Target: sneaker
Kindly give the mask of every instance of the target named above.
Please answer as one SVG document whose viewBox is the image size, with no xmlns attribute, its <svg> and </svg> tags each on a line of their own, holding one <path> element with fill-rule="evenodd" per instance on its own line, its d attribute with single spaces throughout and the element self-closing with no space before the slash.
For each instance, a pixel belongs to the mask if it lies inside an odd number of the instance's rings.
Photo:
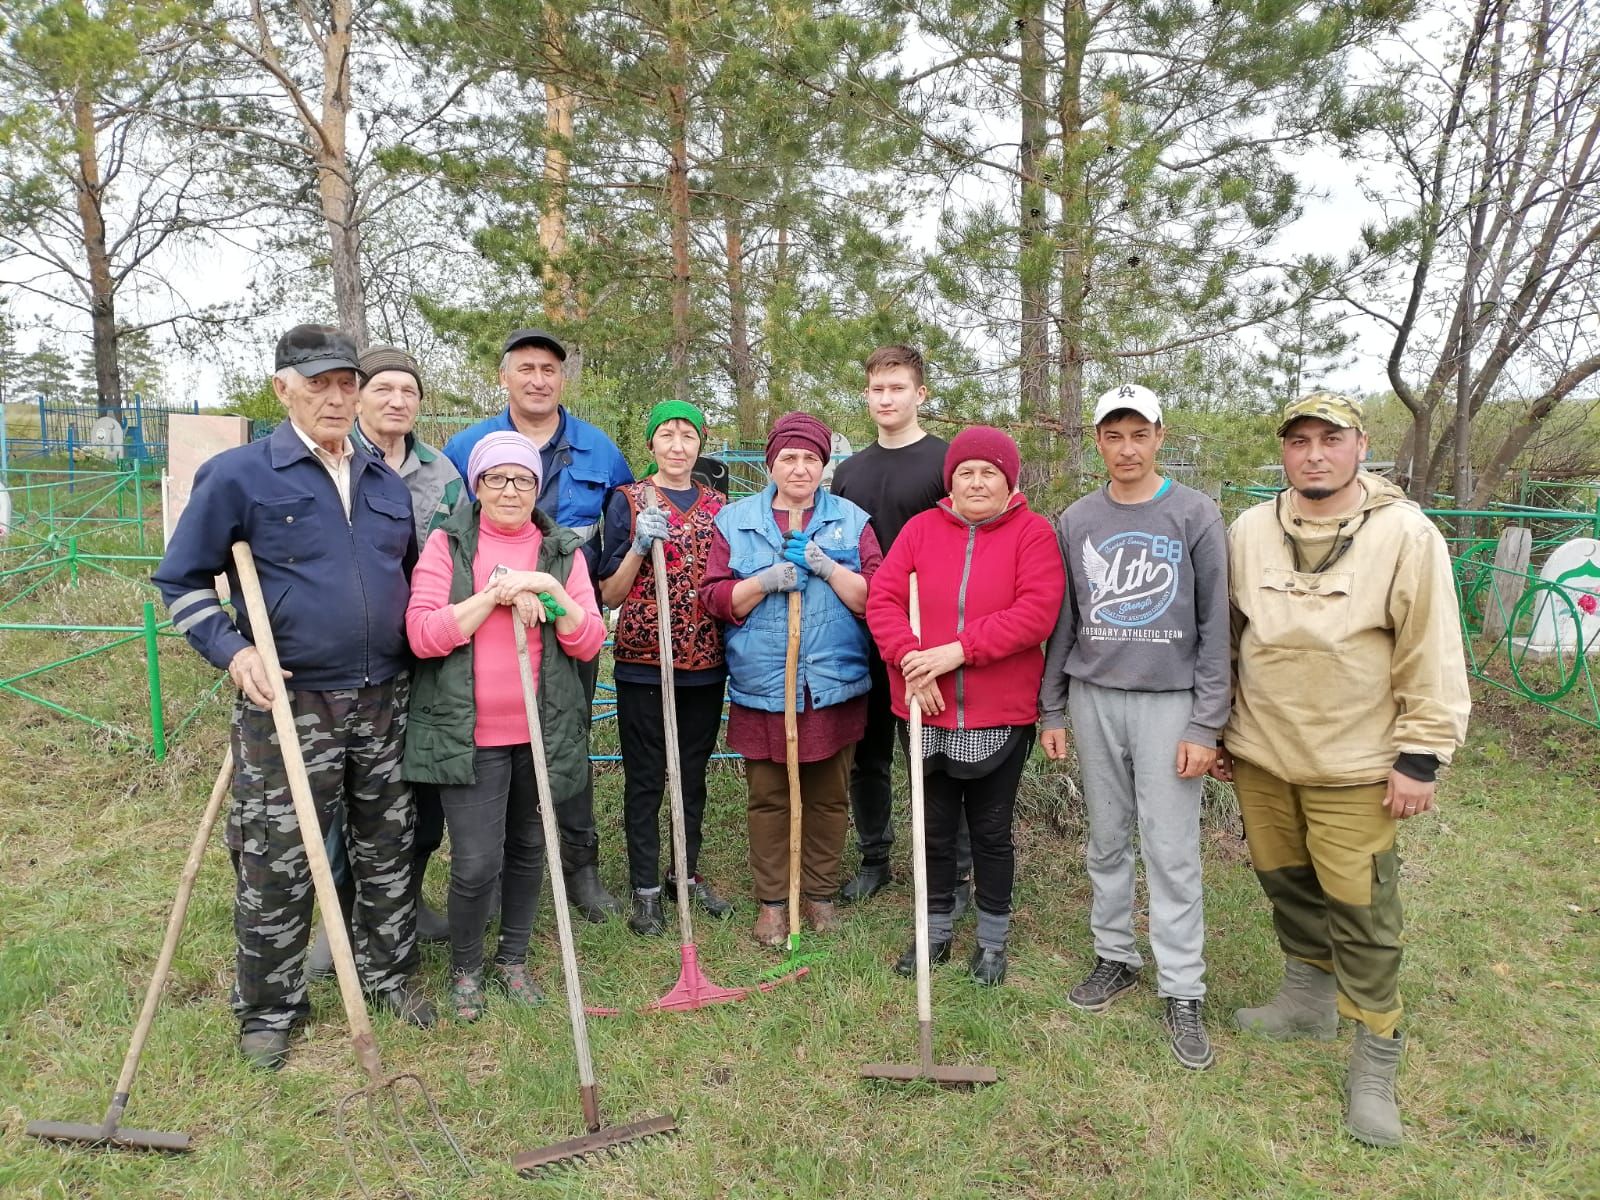
<svg viewBox="0 0 1600 1200">
<path fill-rule="evenodd" d="M 481 974 L 463 971 L 454 974 L 449 996 L 450 1006 L 456 1020 L 465 1023 L 477 1022 L 485 1013 L 486 1001 Z"/>
<path fill-rule="evenodd" d="M 1198 999 L 1167 998 L 1163 1024 L 1169 1036 L 1172 1052 L 1182 1067 L 1193 1070 L 1202 1070 L 1210 1067 L 1214 1060 L 1213 1051 L 1202 1021 L 1202 1001 Z"/>
<path fill-rule="evenodd" d="M 432 1028 L 436 1024 L 437 1016 L 434 1007 L 428 999 L 415 975 L 404 979 L 396 986 L 381 993 L 378 999 L 380 1005 L 398 1018 L 416 1027 L 424 1029 Z"/>
<path fill-rule="evenodd" d="M 490 977 L 509 999 L 519 1004 L 531 1006 L 543 1003 L 546 997 L 524 963 L 496 963 L 490 967 Z"/>
<path fill-rule="evenodd" d="M 857 874 L 850 880 L 845 883 L 839 894 L 844 903 L 855 903 L 863 901 L 883 890 L 893 881 L 888 862 L 874 863 L 863 862 Z"/>
<path fill-rule="evenodd" d="M 954 938 L 929 938 L 929 967 L 949 962 Z M 914 939 L 893 966 L 895 973 L 905 977 L 913 977 L 916 973 L 916 944 Z"/>
<path fill-rule="evenodd" d="M 1119 997 L 1137 985 L 1139 974 L 1137 970 L 1124 963 L 1097 958 L 1096 966 L 1086 978 L 1069 992 L 1067 999 L 1074 1006 L 1084 1011 L 1099 1013 L 1106 1010 Z"/>
</svg>

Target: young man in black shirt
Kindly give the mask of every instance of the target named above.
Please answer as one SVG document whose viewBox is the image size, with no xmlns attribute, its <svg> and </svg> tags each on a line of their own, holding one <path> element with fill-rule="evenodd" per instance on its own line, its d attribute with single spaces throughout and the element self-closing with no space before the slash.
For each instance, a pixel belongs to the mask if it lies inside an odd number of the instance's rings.
<svg viewBox="0 0 1600 1200">
<path fill-rule="evenodd" d="M 935 506 L 944 495 L 943 468 L 948 442 L 921 429 L 917 412 L 927 396 L 922 355 L 913 347 L 893 345 L 877 348 L 865 361 L 867 408 L 877 428 L 877 440 L 844 460 L 835 470 L 830 490 L 860 506 L 870 515 L 872 527 L 885 555 L 910 517 Z M 870 647 L 869 664 L 872 679 L 866 730 L 856 748 L 851 781 L 852 810 L 862 859 L 859 873 L 843 886 L 840 897 L 847 902 L 866 900 L 891 882 L 889 859 L 893 841 L 891 780 L 896 722 L 891 710 L 887 671 L 874 645 Z M 970 889 L 970 851 L 963 822 L 958 850 L 957 915 Z"/>
</svg>

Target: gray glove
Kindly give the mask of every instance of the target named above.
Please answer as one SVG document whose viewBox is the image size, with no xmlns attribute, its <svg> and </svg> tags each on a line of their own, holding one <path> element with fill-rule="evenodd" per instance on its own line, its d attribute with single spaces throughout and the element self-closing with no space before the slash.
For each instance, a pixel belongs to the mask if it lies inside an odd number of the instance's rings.
<svg viewBox="0 0 1600 1200">
<path fill-rule="evenodd" d="M 825 582 L 829 580 L 837 565 L 815 541 L 808 540 L 805 544 L 804 556 L 806 568 L 819 579 Z"/>
<path fill-rule="evenodd" d="M 641 510 L 635 522 L 632 550 L 642 557 L 649 558 L 653 542 L 668 539 L 671 535 L 666 513 L 659 506 L 653 505 Z"/>
<path fill-rule="evenodd" d="M 758 572 L 753 578 L 759 582 L 764 593 L 769 594 L 800 591 L 804 588 L 809 575 L 806 570 L 786 561 L 781 561 Z"/>
</svg>

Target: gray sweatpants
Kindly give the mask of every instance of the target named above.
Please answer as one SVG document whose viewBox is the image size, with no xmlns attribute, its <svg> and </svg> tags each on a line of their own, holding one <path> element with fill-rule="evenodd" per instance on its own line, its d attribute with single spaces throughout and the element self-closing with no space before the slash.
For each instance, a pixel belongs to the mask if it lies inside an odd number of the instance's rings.
<svg viewBox="0 0 1600 1200">
<path fill-rule="evenodd" d="M 1176 772 L 1177 745 L 1191 718 L 1192 691 L 1136 692 L 1099 687 L 1074 677 L 1069 689 L 1069 713 L 1087 800 L 1089 827 L 1086 861 L 1092 888 L 1091 924 L 1097 956 L 1137 968 L 1142 965 L 1133 930 L 1134 885 L 1133 832 L 1137 824 L 1149 898 L 1151 947 L 1157 965 L 1160 996 L 1195 1000 L 1204 996 L 1202 873 L 1199 848 L 1199 818 L 1203 779 L 1184 780 Z"/>
</svg>

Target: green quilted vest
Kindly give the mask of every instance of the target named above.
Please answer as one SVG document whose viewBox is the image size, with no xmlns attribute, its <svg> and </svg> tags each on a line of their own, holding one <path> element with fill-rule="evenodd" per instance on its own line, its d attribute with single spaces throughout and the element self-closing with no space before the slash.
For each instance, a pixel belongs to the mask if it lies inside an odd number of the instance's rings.
<svg viewBox="0 0 1600 1200">
<path fill-rule="evenodd" d="M 404 758 L 404 776 L 408 781 L 450 785 L 474 784 L 475 710 L 473 683 L 473 646 L 471 640 L 444 657 L 419 659 L 414 667 Z M 591 709 L 577 663 L 557 643 L 553 622 L 539 625 L 542 653 L 537 694 L 551 787 L 555 798 L 573 795 L 585 785 L 589 776 L 588 748 Z M 480 504 L 458 508 L 440 527 L 449 539 L 453 570 L 449 601 L 454 605 L 473 593 L 473 562 L 478 541 Z M 561 579 L 567 578 L 580 541 L 576 534 L 553 523 L 542 511 L 534 510 L 533 519 L 543 536 L 536 567 Z"/>
</svg>

